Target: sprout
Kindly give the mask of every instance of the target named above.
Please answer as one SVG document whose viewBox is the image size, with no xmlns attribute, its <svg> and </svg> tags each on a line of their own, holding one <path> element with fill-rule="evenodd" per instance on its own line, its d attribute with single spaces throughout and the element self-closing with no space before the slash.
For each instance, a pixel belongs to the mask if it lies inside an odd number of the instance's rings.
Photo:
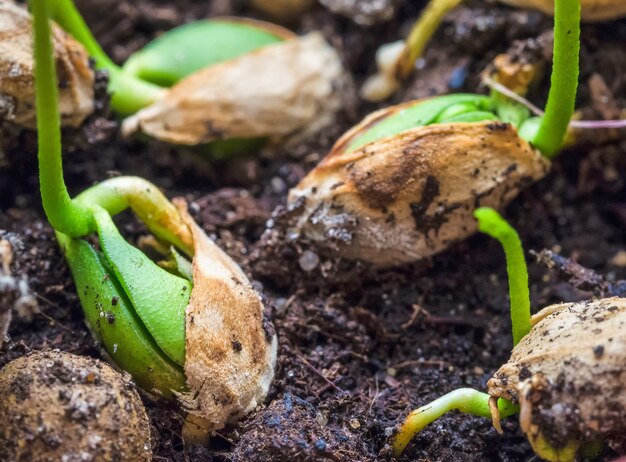
<svg viewBox="0 0 626 462">
<path fill-rule="evenodd" d="M 347 132 L 336 142 L 331 151 L 289 194 L 290 203 L 300 205 L 296 225 L 305 236 L 347 258 L 363 260 L 381 266 L 389 266 L 415 261 L 435 254 L 474 233 L 477 227 L 472 212 L 481 205 L 500 209 L 513 200 L 524 187 L 542 178 L 549 170 L 549 160 L 560 150 L 573 111 L 577 87 L 579 38 L 579 10 L 577 0 L 558 0 L 556 5 L 553 73 L 546 111 L 542 117 L 531 117 L 527 108 L 494 92 L 491 96 L 456 94 L 402 103 L 373 113 Z"/>
<path fill-rule="evenodd" d="M 239 57 L 269 45 L 276 44 L 295 37 L 294 34 L 283 28 L 259 21 L 235 18 L 223 20 L 199 20 L 175 28 L 165 33 L 131 55 L 122 67 L 123 73 L 165 87 L 170 87 L 186 77 L 206 67 Z M 211 43 L 210 47 L 198 47 L 198 43 Z"/>
<path fill-rule="evenodd" d="M 361 91 L 362 96 L 369 101 L 381 101 L 391 96 L 414 69 L 414 63 L 422 54 L 428 42 L 439 26 L 447 13 L 458 6 L 463 0 L 430 0 L 419 18 L 415 23 L 405 41 L 395 42 L 381 46 L 379 53 L 391 46 L 399 51 L 382 62 L 377 59 L 378 73 L 368 79 L 365 83 Z M 581 0 L 581 16 L 583 21 L 602 21 L 626 16 L 626 3 L 620 0 Z M 555 0 L 499 0 L 504 3 L 520 7 L 525 7 L 537 9 L 547 14 L 555 13 Z"/>
<path fill-rule="evenodd" d="M 122 67 L 117 66 L 103 51 L 93 36 L 71 0 L 53 0 L 52 16 L 68 32 L 84 45 L 95 60 L 97 68 L 107 70 L 110 76 L 111 107 L 119 114 L 130 117 L 123 123 L 123 133 L 127 135 L 140 131 L 167 142 L 191 145 L 229 140 L 257 140 L 284 141 L 288 138 L 310 134 L 331 122 L 341 105 L 341 92 L 347 81 L 337 52 L 316 32 L 300 37 L 274 24 L 249 19 L 219 19 L 198 21 L 180 26 L 162 35 L 132 55 Z M 216 150 L 229 148 L 222 143 Z M 256 143 L 242 145 L 248 148 Z"/>
<path fill-rule="evenodd" d="M 88 326 L 114 362 L 132 375 L 135 381 L 149 392 L 168 398 L 177 396 L 196 421 L 202 420 L 204 431 L 213 430 L 251 410 L 266 396 L 273 376 L 277 345 L 275 336 L 263 318 L 263 303 L 242 270 L 210 240 L 187 213 L 185 202 L 181 199 L 172 203 L 152 184 L 137 177 L 118 177 L 95 185 L 74 198 L 69 197 L 63 178 L 56 81 L 53 66 L 47 0 L 32 0 L 31 5 L 34 18 L 40 183 L 43 206 L 69 264 Z M 112 217 L 128 208 L 132 209 L 154 235 L 165 261 L 156 263 L 122 237 Z M 98 238 L 98 246 L 93 245 L 88 238 L 95 234 Z"/>
<path fill-rule="evenodd" d="M 626 378 L 626 331 L 622 328 L 626 318 L 626 299 L 614 297 L 596 301 L 553 305 L 545 308 L 531 318 L 528 303 L 528 278 L 522 249 L 516 231 L 493 209 L 481 208 L 475 213 L 479 223 L 479 229 L 497 239 L 504 248 L 507 258 L 513 327 L 514 345 L 510 360 L 499 369 L 489 381 L 487 394 L 467 388 L 455 390 L 410 413 L 391 440 L 394 456 L 399 456 L 417 433 L 450 410 L 458 410 L 464 413 L 489 418 L 498 432 L 502 432 L 499 420 L 519 412 L 521 429 L 527 436 L 535 452 L 542 458 L 552 461 L 572 461 L 579 450 L 588 454 L 598 451 L 598 443 L 608 438 L 622 438 L 625 430 L 626 395 L 621 384 Z"/>
<path fill-rule="evenodd" d="M 478 222 L 478 229 L 499 241 L 505 251 L 509 284 L 510 304 L 513 338 L 513 344 L 517 345 L 522 338 L 531 331 L 530 318 L 530 298 L 528 284 L 528 272 L 521 242 L 516 231 L 498 212 L 490 208 L 480 208 L 475 211 L 474 215 Z"/>
<path fill-rule="evenodd" d="M 490 398 L 488 394 L 469 388 L 461 388 L 448 393 L 432 402 L 413 411 L 409 414 L 393 438 L 393 452 L 396 457 L 400 456 L 412 438 L 427 426 L 446 413 L 455 410 L 463 413 L 480 417 L 491 418 L 492 414 L 489 402 Z M 498 399 L 497 406 L 501 416 L 506 417 L 517 413 L 519 408 L 507 400 Z"/>
<path fill-rule="evenodd" d="M 376 59 L 379 72 L 366 81 L 361 90 L 361 96 L 370 101 L 381 101 L 391 96 L 398 88 L 401 82 L 409 76 L 413 69 L 414 62 L 421 56 L 429 38 L 433 35 L 446 13 L 456 7 L 463 0 L 431 0 L 425 8 L 421 16 L 412 28 L 406 41 L 399 41 L 384 45 L 377 52 Z"/>
</svg>

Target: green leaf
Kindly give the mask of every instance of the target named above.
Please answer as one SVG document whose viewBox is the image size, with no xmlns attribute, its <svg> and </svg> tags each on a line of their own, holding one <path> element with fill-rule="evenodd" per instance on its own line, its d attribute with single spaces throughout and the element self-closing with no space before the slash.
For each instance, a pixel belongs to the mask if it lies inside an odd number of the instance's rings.
<svg viewBox="0 0 626 462">
<path fill-rule="evenodd" d="M 500 119 L 494 113 L 486 111 L 471 111 L 464 113 L 458 114 L 440 121 L 440 123 L 447 123 L 470 122 L 477 122 L 493 120 L 496 121 Z"/>
<path fill-rule="evenodd" d="M 171 246 L 171 255 L 175 263 L 177 272 L 182 276 L 187 279 L 191 281 L 193 280 L 193 267 L 192 263 L 179 253 L 174 246 Z"/>
<path fill-rule="evenodd" d="M 414 104 L 401 109 L 382 119 L 353 139 L 345 151 L 347 153 L 352 152 L 371 142 L 390 136 L 396 135 L 410 129 L 431 124 L 435 122 L 440 114 L 451 106 L 469 102 L 475 107 L 484 111 L 491 107 L 491 99 L 485 96 L 470 94 L 455 94 L 436 97 L 418 101 Z"/>
<path fill-rule="evenodd" d="M 499 119 L 504 122 L 510 123 L 519 129 L 524 122 L 530 118 L 530 110 L 522 105 L 503 95 L 492 91 L 491 96 L 494 102 Z"/>
<path fill-rule="evenodd" d="M 444 120 L 466 113 L 480 110 L 473 100 L 468 102 L 464 102 L 453 104 L 448 107 L 440 113 L 437 117 L 436 122 L 439 123 Z"/>
<path fill-rule="evenodd" d="M 125 73 L 162 86 L 170 86 L 185 77 L 208 66 L 238 57 L 267 45 L 283 41 L 282 37 L 269 29 L 243 22 L 223 20 L 202 20 L 176 27 L 149 43 L 146 47 L 131 55 L 122 68 Z"/>
<path fill-rule="evenodd" d="M 83 239 L 74 239 L 57 232 L 57 238 L 62 247 L 73 276 L 86 321 L 92 333 L 103 346 L 116 364 L 122 369 L 129 372 L 137 383 L 148 391 L 157 390 L 165 397 L 172 397 L 172 391 L 184 391 L 186 379 L 182 368 L 169 359 L 158 346 L 134 311 L 132 305 L 118 282 L 112 269 L 108 267 L 105 258 Z"/>
<path fill-rule="evenodd" d="M 136 312 L 155 341 L 170 359 L 182 366 L 185 359 L 185 310 L 189 302 L 192 286 L 190 281 L 172 274 L 161 268 L 138 249 L 131 245 L 122 237 L 109 214 L 101 208 L 94 208 L 94 217 L 97 226 L 100 245 L 108 263 Z"/>
</svg>

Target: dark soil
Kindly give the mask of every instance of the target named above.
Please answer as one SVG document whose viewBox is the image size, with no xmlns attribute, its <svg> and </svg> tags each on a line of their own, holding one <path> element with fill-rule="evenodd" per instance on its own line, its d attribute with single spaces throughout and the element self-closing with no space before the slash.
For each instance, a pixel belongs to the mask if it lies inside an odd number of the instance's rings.
<svg viewBox="0 0 626 462">
<path fill-rule="evenodd" d="M 67 135 L 66 178 L 73 194 L 108 176 L 121 173 L 141 175 L 164 189 L 168 196 L 185 195 L 198 222 L 250 275 L 271 301 L 280 350 L 277 373 L 267 404 L 214 438 L 210 448 L 183 447 L 180 430 L 184 415 L 177 405 L 144 400 L 152 419 L 155 461 L 231 461 L 304 460 L 368 461 L 388 458 L 387 437 L 408 411 L 460 386 L 484 389 L 489 376 L 509 357 L 511 342 L 504 257 L 496 241 L 478 235 L 427 262 L 379 272 L 360 264 L 320 257 L 319 264 L 311 271 L 303 271 L 298 262 L 303 253 L 317 250 L 305 242 L 286 242 L 279 231 L 265 231 L 274 209 L 285 203 L 287 192 L 328 150 L 340 134 L 377 106 L 355 100 L 342 111 L 337 123 L 307 143 L 277 154 L 257 153 L 212 163 L 198 150 L 173 147 L 146 140 L 121 140 L 101 113 L 92 119 L 91 129 Z M 519 231 L 527 251 L 548 248 L 598 272 L 603 285 L 626 277 L 626 136 L 606 137 L 593 133 L 578 146 L 561 153 L 548 177 L 528 189 L 505 210 L 505 215 Z M 103 357 L 86 328 L 70 274 L 43 214 L 37 188 L 34 133 L 3 131 L 2 143 L 11 163 L 0 171 L 0 234 L 9 236 L 16 249 L 13 272 L 27 276 L 42 308 L 31 320 L 14 317 L 9 340 L 0 350 L 0 366 L 32 349 L 57 348 L 86 356 Z M 479 91 L 479 72 L 497 53 L 505 51 L 516 40 L 534 40 L 550 29 L 552 20 L 539 14 L 476 1 L 454 12 L 428 49 L 420 70 L 396 97 L 396 101 L 453 91 Z M 119 62 L 160 32 L 188 20 L 216 14 L 254 14 L 240 1 L 81 0 L 77 2 L 108 52 Z M 504 421 L 504 435 L 498 435 L 488 421 L 452 413 L 427 428 L 410 445 L 402 460 L 466 461 L 471 460 L 527 461 L 534 456 L 514 417 Z M 582 71 L 578 105 L 588 118 L 603 118 L 626 104 L 626 20 L 583 27 Z M 404 1 L 392 21 L 366 29 L 317 6 L 291 28 L 300 32 L 319 28 L 340 51 L 357 84 L 372 71 L 375 48 L 404 34 L 424 3 Z M 570 285 L 530 258 L 532 304 L 535 310 L 553 302 L 591 298 L 594 287 Z M 539 105 L 546 99 L 540 84 L 530 96 Z M 140 231 L 130 220 L 124 229 L 132 235 Z M 603 456 L 608 461 L 616 455 L 609 451 Z"/>
</svg>

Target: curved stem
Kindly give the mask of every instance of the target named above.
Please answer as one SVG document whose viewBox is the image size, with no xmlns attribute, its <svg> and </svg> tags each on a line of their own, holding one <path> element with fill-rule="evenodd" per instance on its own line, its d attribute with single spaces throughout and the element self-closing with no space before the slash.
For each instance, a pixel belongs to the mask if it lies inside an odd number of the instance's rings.
<svg viewBox="0 0 626 462">
<path fill-rule="evenodd" d="M 546 157 L 551 158 L 561 149 L 568 125 L 574 111 L 575 101 L 578 83 L 579 67 L 580 33 L 580 0 L 555 0 L 553 64 L 551 78 L 551 85 L 545 112 L 533 141 L 535 145 Z"/>
<path fill-rule="evenodd" d="M 398 457 L 404 450 L 412 438 L 425 427 L 449 411 L 458 410 L 463 413 L 488 418 L 492 416 L 489 404 L 490 395 L 470 388 L 462 388 L 453 391 L 439 398 L 434 401 L 411 412 L 407 417 L 394 437 L 392 443 L 394 455 Z M 499 398 L 497 404 L 501 417 L 506 417 L 517 413 L 519 408 L 507 400 Z"/>
<path fill-rule="evenodd" d="M 478 221 L 478 229 L 499 241 L 505 251 L 509 283 L 510 307 L 514 346 L 531 330 L 530 300 L 527 267 L 521 242 L 515 229 L 495 210 L 487 207 L 483 207 L 475 210 L 474 215 Z"/>
<path fill-rule="evenodd" d="M 163 88 L 133 76 L 125 74 L 110 58 L 101 47 L 89 29 L 72 0 L 52 0 L 51 9 L 51 17 L 67 32 L 83 45 L 95 60 L 97 69 L 109 71 L 109 91 L 112 95 L 111 100 L 111 106 L 115 111 L 124 115 L 133 113 L 155 101 L 165 92 Z"/>
<path fill-rule="evenodd" d="M 162 192 L 154 185 L 143 178 L 130 176 L 122 176 L 103 181 L 84 191 L 76 197 L 75 202 L 90 208 L 97 206 L 105 210 L 112 216 L 121 212 L 130 207 L 133 211 L 157 237 L 185 252 L 188 256 L 193 257 L 194 253 L 193 237 L 188 225 L 182 219 L 180 213 L 174 204 L 168 200 Z"/>
<path fill-rule="evenodd" d="M 447 13 L 464 0 L 431 0 L 422 13 L 420 17 L 411 30 L 406 40 L 406 44 L 397 64 L 397 71 L 398 75 L 401 79 L 405 79 L 410 74 L 416 60 L 421 56 L 428 41 L 433 35 Z"/>
<path fill-rule="evenodd" d="M 79 237 L 88 234 L 93 227 L 93 218 L 91 213 L 86 207 L 78 205 L 70 198 L 64 181 L 62 166 L 60 120 L 56 71 L 48 12 L 47 0 L 31 0 L 30 4 L 33 16 L 35 68 L 36 106 L 38 137 L 38 153 L 40 188 L 44 210 L 53 228 L 72 237 Z"/>
</svg>

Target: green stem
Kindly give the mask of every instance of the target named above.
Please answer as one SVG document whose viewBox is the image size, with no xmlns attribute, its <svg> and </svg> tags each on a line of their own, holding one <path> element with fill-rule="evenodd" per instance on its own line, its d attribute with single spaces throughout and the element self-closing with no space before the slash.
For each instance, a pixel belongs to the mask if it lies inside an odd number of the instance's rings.
<svg viewBox="0 0 626 462">
<path fill-rule="evenodd" d="M 447 13 L 459 4 L 464 0 L 431 0 L 427 5 L 420 17 L 411 30 L 406 40 L 406 44 L 398 63 L 398 75 L 403 79 L 407 77 L 410 73 L 416 60 L 421 56 L 428 41 L 433 35 Z"/>
<path fill-rule="evenodd" d="M 92 214 L 86 207 L 78 205 L 70 198 L 64 181 L 62 168 L 60 120 L 56 71 L 48 12 L 47 0 L 30 0 L 33 17 L 34 35 L 36 106 L 38 137 L 38 152 L 40 187 L 44 210 L 53 228 L 72 237 L 79 237 L 88 234 L 94 225 Z"/>
<path fill-rule="evenodd" d="M 552 158 L 561 149 L 568 125 L 574 111 L 575 101 L 578 83 L 579 67 L 580 33 L 580 0 L 555 0 L 554 30 L 554 48 L 550 90 L 545 112 L 533 142 L 536 147 L 548 158 Z"/>
<path fill-rule="evenodd" d="M 161 97 L 165 90 L 158 86 L 124 73 L 110 58 L 99 45 L 74 4 L 72 0 L 52 0 L 51 11 L 51 16 L 64 30 L 70 34 L 86 48 L 88 52 L 95 60 L 97 69 L 106 70 L 109 74 L 109 91 L 112 95 L 111 100 L 111 106 L 115 111 L 124 115 L 134 113 Z"/>
<path fill-rule="evenodd" d="M 112 216 L 121 212 L 130 207 L 133 211 L 157 237 L 185 252 L 189 257 L 193 257 L 194 253 L 193 239 L 188 225 L 181 220 L 181 215 L 174 204 L 168 200 L 158 188 L 143 178 L 128 176 L 122 176 L 103 181 L 84 191 L 76 197 L 75 202 L 92 209 L 96 206 L 105 210 Z"/>
<path fill-rule="evenodd" d="M 514 346 L 531 330 L 530 299 L 528 281 L 528 273 L 521 241 L 515 229 L 495 210 L 487 207 L 483 207 L 475 210 L 474 215 L 478 221 L 478 229 L 499 241 L 505 252 L 509 282 L 510 308 Z"/>
<path fill-rule="evenodd" d="M 462 388 L 453 391 L 441 397 L 430 403 L 415 410 L 408 415 L 397 434 L 393 437 L 392 446 L 394 454 L 397 458 L 404 450 L 412 438 L 425 427 L 449 411 L 458 410 L 463 413 L 488 418 L 492 416 L 489 406 L 490 395 L 470 388 Z M 497 404 L 501 417 L 507 417 L 518 412 L 519 408 L 507 400 L 499 398 Z"/>
<path fill-rule="evenodd" d="M 50 0 L 50 17 L 60 25 L 65 31 L 69 33 L 86 48 L 90 55 L 94 58 L 99 69 L 109 69 L 118 68 L 99 45 L 80 14 L 71 0 Z"/>
</svg>

